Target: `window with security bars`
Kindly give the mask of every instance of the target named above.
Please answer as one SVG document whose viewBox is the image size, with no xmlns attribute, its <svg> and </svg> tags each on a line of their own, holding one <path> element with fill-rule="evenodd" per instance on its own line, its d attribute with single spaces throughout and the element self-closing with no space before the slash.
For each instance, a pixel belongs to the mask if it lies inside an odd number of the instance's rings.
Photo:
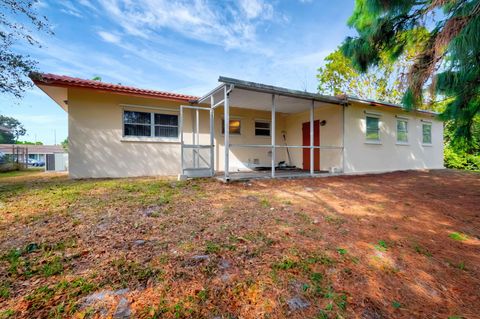
<svg viewBox="0 0 480 319">
<path fill-rule="evenodd" d="M 124 125 L 124 136 L 149 137 L 153 137 L 178 138 L 178 115 L 145 112 L 131 111 L 124 111 L 124 115 L 123 119 Z"/>
</svg>

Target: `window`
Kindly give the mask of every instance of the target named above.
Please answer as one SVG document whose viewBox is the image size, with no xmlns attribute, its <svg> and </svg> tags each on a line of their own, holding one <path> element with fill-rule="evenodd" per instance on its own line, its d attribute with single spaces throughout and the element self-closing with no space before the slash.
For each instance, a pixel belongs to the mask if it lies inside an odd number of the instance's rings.
<svg viewBox="0 0 480 319">
<path fill-rule="evenodd" d="M 241 133 L 241 121 L 237 119 L 231 119 L 229 122 L 229 133 L 235 135 L 240 135 Z M 226 121 L 222 120 L 222 134 L 226 133 L 225 132 L 225 122 Z"/>
<path fill-rule="evenodd" d="M 255 121 L 255 136 L 270 136 L 270 122 L 264 121 Z"/>
<path fill-rule="evenodd" d="M 165 114 L 131 111 L 124 111 L 124 136 L 151 137 L 155 137 L 178 138 L 178 115 Z"/>
<path fill-rule="evenodd" d="M 408 121 L 405 119 L 397 119 L 397 142 L 400 143 L 408 143 Z"/>
<path fill-rule="evenodd" d="M 155 124 L 155 128 L 154 137 L 167 137 L 174 138 L 178 137 L 178 115 L 162 114 L 154 114 Z"/>
<path fill-rule="evenodd" d="M 380 140 L 379 131 L 379 118 L 377 117 L 370 116 L 366 116 L 366 139 L 369 141 L 378 141 Z"/>
<path fill-rule="evenodd" d="M 430 123 L 423 123 L 422 126 L 422 130 L 423 136 L 422 143 L 425 144 L 431 144 L 432 142 L 431 130 L 432 126 Z"/>
<path fill-rule="evenodd" d="M 124 136 L 151 136 L 151 117 L 150 113 L 142 112 L 124 111 Z"/>
</svg>

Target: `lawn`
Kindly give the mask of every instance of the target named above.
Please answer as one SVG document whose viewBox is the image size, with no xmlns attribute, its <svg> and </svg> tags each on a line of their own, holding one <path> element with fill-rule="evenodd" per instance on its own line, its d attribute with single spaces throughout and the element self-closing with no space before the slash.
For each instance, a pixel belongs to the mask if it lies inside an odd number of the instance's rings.
<svg viewBox="0 0 480 319">
<path fill-rule="evenodd" d="M 0 318 L 200 318 L 478 318 L 480 299 L 480 174 L 449 170 L 424 172 L 402 172 L 377 175 L 288 180 L 264 180 L 227 184 L 212 180 L 177 181 L 153 178 L 89 180 L 69 180 L 66 175 L 35 172 L 27 174 L 0 176 Z"/>
</svg>

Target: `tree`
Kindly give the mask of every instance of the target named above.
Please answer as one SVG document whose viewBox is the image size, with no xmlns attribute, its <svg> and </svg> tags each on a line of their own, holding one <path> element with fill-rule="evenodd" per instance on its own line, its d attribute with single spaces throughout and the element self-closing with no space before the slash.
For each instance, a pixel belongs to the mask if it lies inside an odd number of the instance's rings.
<svg viewBox="0 0 480 319">
<path fill-rule="evenodd" d="M 68 138 L 69 137 L 65 138 L 66 139 L 62 141 L 61 144 L 63 148 L 63 149 L 67 151 L 68 149 Z"/>
<path fill-rule="evenodd" d="M 40 43 L 35 39 L 28 27 L 32 28 L 38 31 L 43 31 L 48 33 L 52 33 L 49 27 L 46 17 L 39 17 L 35 6 L 39 0 L 0 0 L 0 93 L 4 93 L 11 94 L 18 98 L 22 96 L 26 89 L 30 88 L 32 85 L 31 81 L 27 77 L 29 73 L 35 71 L 36 62 L 27 55 L 14 52 L 14 47 L 19 44 L 41 47 Z M 25 25 L 17 21 L 26 21 Z"/>
<path fill-rule="evenodd" d="M 421 107 L 424 103 L 425 92 L 428 87 L 443 99 L 448 101 L 442 113 L 443 120 L 451 119 L 455 129 L 455 139 L 472 140 L 474 119 L 480 111 L 480 1 L 476 0 L 363 0 L 356 0 L 354 11 L 347 24 L 357 30 L 359 36 L 346 38 L 341 48 L 343 53 L 351 60 L 356 69 L 362 72 L 379 65 L 384 54 L 390 61 L 397 61 L 413 44 L 419 47 L 414 57 L 414 62 L 410 67 L 406 78 L 408 87 L 403 97 L 403 104 L 409 109 Z"/>
<path fill-rule="evenodd" d="M 369 99 L 397 104 L 401 102 L 402 93 L 404 89 L 401 81 L 399 75 L 402 69 L 399 64 L 396 65 L 385 62 L 380 65 L 374 70 L 367 73 L 358 72 L 353 66 L 350 59 L 346 58 L 340 50 L 336 50 L 325 58 L 326 64 L 318 69 L 317 79 L 319 80 L 318 90 L 320 94 L 336 95 L 345 94 L 364 99 Z"/>
<path fill-rule="evenodd" d="M 0 130 L 0 143 L 7 144 L 15 144 L 19 137 L 25 135 L 26 131 L 22 124 L 16 119 L 11 117 L 0 115 L 0 126 L 9 130 Z"/>
</svg>

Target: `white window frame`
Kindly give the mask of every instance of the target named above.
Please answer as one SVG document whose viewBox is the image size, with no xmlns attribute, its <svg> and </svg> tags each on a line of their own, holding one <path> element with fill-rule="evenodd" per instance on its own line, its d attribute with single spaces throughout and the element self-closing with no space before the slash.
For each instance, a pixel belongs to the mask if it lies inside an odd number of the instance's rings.
<svg viewBox="0 0 480 319">
<path fill-rule="evenodd" d="M 365 144 L 382 144 L 381 133 L 381 114 L 375 113 L 371 113 L 366 111 L 364 112 L 365 114 Z M 378 139 L 368 139 L 367 134 L 368 136 L 368 131 L 367 118 L 377 118 L 378 120 Z"/>
<path fill-rule="evenodd" d="M 121 105 L 122 109 L 121 117 L 122 125 L 122 137 L 121 141 L 130 142 L 155 142 L 178 143 L 180 140 L 180 125 L 177 126 L 177 137 L 167 137 L 155 136 L 155 127 L 161 125 L 156 125 L 154 120 L 155 114 L 174 115 L 178 117 L 178 124 L 180 120 L 180 116 L 179 111 L 174 109 L 158 107 L 147 106 L 137 105 Z M 124 113 L 128 111 L 133 112 L 150 113 L 150 136 L 137 136 L 125 135 L 125 130 Z"/>
<path fill-rule="evenodd" d="M 432 146 L 433 132 L 433 127 L 432 122 L 421 120 L 421 141 L 423 146 Z M 424 126 L 430 126 L 430 142 L 424 142 Z"/>
<path fill-rule="evenodd" d="M 255 137 L 259 137 L 270 138 L 272 134 L 272 129 L 271 120 L 261 119 L 254 119 L 254 133 Z M 269 134 L 267 135 L 258 135 L 256 134 L 257 126 L 256 128 L 256 123 L 265 123 L 269 124 L 269 129 L 268 127 Z M 268 129 L 262 128 L 258 128 L 258 129 L 267 131 L 266 130 Z"/>
<path fill-rule="evenodd" d="M 230 116 L 229 121 L 239 121 L 240 123 L 240 133 L 229 133 L 230 136 L 241 136 L 243 133 L 243 122 L 242 118 L 238 117 L 234 117 Z M 225 132 L 223 132 L 225 125 L 224 127 L 224 122 L 225 120 L 223 116 L 221 119 L 221 125 L 220 132 L 223 137 Z"/>
<path fill-rule="evenodd" d="M 409 133 L 409 119 L 404 117 L 397 116 L 396 119 L 396 144 L 399 145 L 408 145 L 410 144 Z M 400 122 L 401 121 L 406 123 L 406 131 L 405 131 L 407 139 L 406 141 L 400 141 L 399 138 L 398 122 Z"/>
</svg>

